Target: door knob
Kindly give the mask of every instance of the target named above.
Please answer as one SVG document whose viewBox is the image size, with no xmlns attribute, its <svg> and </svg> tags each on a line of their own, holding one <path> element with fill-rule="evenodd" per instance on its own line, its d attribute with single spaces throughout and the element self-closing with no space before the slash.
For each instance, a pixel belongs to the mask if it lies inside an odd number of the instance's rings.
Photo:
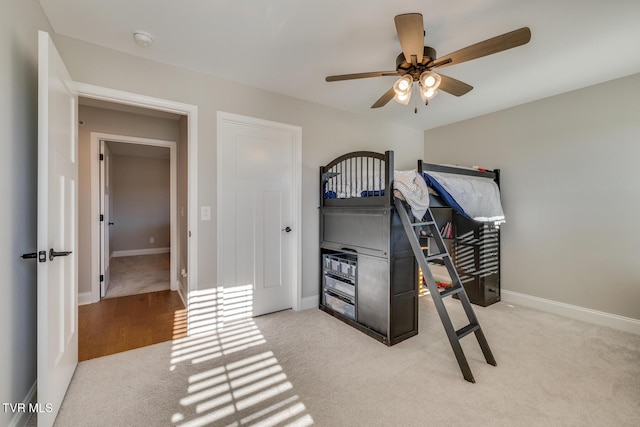
<svg viewBox="0 0 640 427">
<path fill-rule="evenodd" d="M 288 233 L 292 231 L 292 229 L 288 226 L 285 228 L 281 230 L 284 231 Z"/>
<path fill-rule="evenodd" d="M 108 224 L 109 226 L 114 225 L 114 222 L 108 222 Z"/>
<path fill-rule="evenodd" d="M 49 260 L 52 261 L 53 261 L 55 257 L 63 256 L 67 256 L 71 254 L 73 252 L 69 251 L 66 251 L 56 252 L 52 247 L 49 252 Z"/>
</svg>

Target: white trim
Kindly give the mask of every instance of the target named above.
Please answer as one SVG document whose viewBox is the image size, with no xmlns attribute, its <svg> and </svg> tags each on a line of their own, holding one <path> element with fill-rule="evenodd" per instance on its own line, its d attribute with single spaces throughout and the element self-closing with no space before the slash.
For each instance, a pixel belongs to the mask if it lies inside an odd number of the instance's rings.
<svg viewBox="0 0 640 427">
<path fill-rule="evenodd" d="M 294 311 L 302 310 L 302 231 L 301 227 L 302 219 L 302 127 L 219 111 L 217 111 L 217 131 L 216 146 L 217 168 L 217 252 L 217 282 L 219 286 L 222 282 L 222 264 L 223 243 L 221 238 L 224 225 L 222 221 L 222 211 L 223 207 L 222 196 L 223 192 L 222 173 L 222 160 L 220 145 L 222 141 L 222 131 L 223 123 L 233 123 L 248 126 L 291 132 L 293 143 L 292 161 L 293 165 L 292 184 L 293 221 L 292 228 L 297 231 L 296 235 L 294 252 L 296 256 L 293 266 L 294 285 L 292 291 L 292 307 Z"/>
<path fill-rule="evenodd" d="M 319 297 L 320 296 L 316 295 L 314 296 L 302 298 L 301 303 L 299 310 L 305 310 L 313 308 L 318 308 L 319 304 Z"/>
<path fill-rule="evenodd" d="M 99 302 L 100 299 L 98 294 L 97 300 L 94 295 L 92 291 L 88 292 L 84 292 L 78 293 L 78 305 L 85 305 L 94 303 Z"/>
<path fill-rule="evenodd" d="M 90 262 L 91 268 L 91 302 L 98 302 L 100 299 L 100 287 L 99 278 L 101 266 L 100 261 L 100 226 L 97 220 L 100 214 L 100 191 L 95 191 L 100 181 L 100 169 L 94 160 L 99 158 L 99 143 L 90 142 L 90 196 L 91 204 L 90 208 L 91 252 Z"/>
<path fill-rule="evenodd" d="M 7 427 L 18 427 L 27 426 L 29 421 L 32 417 L 37 415 L 31 411 L 30 413 L 28 409 L 23 412 L 16 412 L 9 423 Z M 36 380 L 28 392 L 22 403 L 24 404 L 26 408 L 29 408 L 29 404 L 33 404 L 36 403 L 37 382 Z"/>
<path fill-rule="evenodd" d="M 179 279 L 177 284 L 178 290 L 178 294 L 180 297 L 185 307 L 188 307 L 186 293 L 181 281 Z"/>
<path fill-rule="evenodd" d="M 640 320 L 617 315 L 550 300 L 502 289 L 501 292 L 501 301 L 508 304 L 518 305 L 543 311 L 601 326 L 603 326 L 629 333 L 640 335 Z"/>
<path fill-rule="evenodd" d="M 153 146 L 167 147 L 170 151 L 170 247 L 176 248 L 178 243 L 177 224 L 177 141 L 172 141 L 96 132 L 90 132 L 90 139 L 91 147 L 98 147 L 101 141 Z M 170 289 L 176 291 L 177 265 L 177 251 L 174 250 L 171 254 L 170 265 Z M 96 287 L 99 295 L 100 284 L 99 277 L 102 273 L 98 268 L 98 272 L 92 271 L 91 282 L 92 280 L 92 292 L 95 292 L 94 287 Z M 100 238 L 92 242 L 92 258 L 98 258 L 98 266 L 101 247 Z M 98 182 L 91 181 L 91 193 L 98 192 L 98 201 L 101 196 L 101 189 Z M 93 172 L 94 168 L 99 169 L 99 163 L 97 155 L 90 160 L 90 167 Z M 93 227 L 98 228 L 97 234 L 99 235 L 100 223 L 92 220 L 91 224 L 93 236 Z M 99 204 L 96 208 L 98 215 L 92 215 L 92 218 L 96 218 L 100 215 Z M 97 263 L 92 259 L 92 267 Z M 150 254 L 157 253 L 165 253 L 164 252 L 150 252 Z M 136 255 L 142 255 L 145 253 L 140 253 Z M 99 152 L 99 148 L 94 149 Z M 91 173 L 92 177 L 96 174 Z M 117 255 L 120 256 L 129 256 L 127 255 Z"/>
<path fill-rule="evenodd" d="M 148 255 L 168 253 L 171 253 L 171 247 L 167 247 L 163 248 L 152 248 L 132 250 L 128 250 L 112 251 L 112 257 L 124 257 L 131 256 Z"/>
<path fill-rule="evenodd" d="M 79 96 L 145 108 L 170 112 L 187 116 L 188 171 L 188 227 L 189 233 L 188 254 L 188 292 L 198 289 L 198 218 L 197 213 L 198 209 L 198 107 L 194 105 L 161 99 L 83 83 L 76 82 L 76 86 Z M 188 315 L 191 313 L 187 305 Z"/>
</svg>

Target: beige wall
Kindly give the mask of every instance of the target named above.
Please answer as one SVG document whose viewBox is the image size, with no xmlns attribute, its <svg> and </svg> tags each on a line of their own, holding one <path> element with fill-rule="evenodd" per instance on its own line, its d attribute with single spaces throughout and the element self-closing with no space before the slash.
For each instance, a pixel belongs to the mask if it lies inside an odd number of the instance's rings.
<svg viewBox="0 0 640 427">
<path fill-rule="evenodd" d="M 425 159 L 431 162 L 454 163 L 502 169 L 502 196 L 507 223 L 502 227 L 502 287 L 507 290 L 640 320 L 640 263 L 637 258 L 640 233 L 640 142 L 640 74 L 627 77 L 425 132 Z"/>
<path fill-rule="evenodd" d="M 170 247 L 170 170 L 169 159 L 163 159 L 123 156 L 117 155 L 112 157 L 113 173 L 112 177 L 111 198 L 113 202 L 113 208 L 111 220 L 115 223 L 111 228 L 111 250 L 116 251 L 123 251 Z M 153 243 L 149 242 L 151 238 L 155 239 Z"/>
<path fill-rule="evenodd" d="M 0 210 L 0 270 L 4 277 L 0 284 L 0 336 L 4 342 L 0 349 L 0 402 L 23 402 L 36 380 L 36 260 L 22 260 L 19 256 L 24 253 L 37 251 L 36 243 L 37 185 L 37 110 L 37 52 L 38 30 L 52 31 L 37 0 L 1 0 L 0 5 L 0 196 L 4 206 Z M 0 411 L 0 425 L 9 425 L 14 416 L 11 412 Z"/>
<path fill-rule="evenodd" d="M 56 36 L 55 42 L 73 77 L 77 81 L 195 105 L 198 109 L 198 205 L 212 207 L 212 221 L 200 221 L 198 225 L 198 288 L 203 289 L 216 285 L 216 118 L 217 110 L 300 126 L 303 134 L 302 163 L 302 205 L 303 225 L 302 297 L 312 297 L 318 294 L 319 267 L 318 230 L 318 167 L 345 152 L 362 149 L 376 151 L 395 150 L 397 169 L 415 167 L 416 159 L 423 155 L 423 131 L 416 130 L 326 107 L 209 76 L 131 56 L 62 36 Z"/>
<path fill-rule="evenodd" d="M 90 145 L 90 132 L 96 132 L 146 138 L 179 141 L 179 124 L 177 120 L 131 113 L 84 105 L 79 106 L 79 118 L 84 124 L 80 126 L 78 135 L 79 143 L 78 155 L 79 159 L 79 192 L 78 199 L 79 219 L 78 243 L 80 249 L 78 257 L 79 271 L 79 293 L 91 292 L 91 251 L 93 246 L 91 238 L 91 181 L 90 170 L 91 166 Z M 93 190 L 98 192 L 98 187 Z"/>
</svg>

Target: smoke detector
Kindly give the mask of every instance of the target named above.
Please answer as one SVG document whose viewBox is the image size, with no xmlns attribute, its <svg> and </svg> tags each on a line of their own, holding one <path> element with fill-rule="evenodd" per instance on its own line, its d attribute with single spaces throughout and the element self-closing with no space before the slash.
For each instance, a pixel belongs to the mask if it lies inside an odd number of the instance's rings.
<svg viewBox="0 0 640 427">
<path fill-rule="evenodd" d="M 144 47 L 148 47 L 152 45 L 153 43 L 153 37 L 149 34 L 143 31 L 136 31 L 132 34 L 134 39 L 137 44 Z"/>
</svg>

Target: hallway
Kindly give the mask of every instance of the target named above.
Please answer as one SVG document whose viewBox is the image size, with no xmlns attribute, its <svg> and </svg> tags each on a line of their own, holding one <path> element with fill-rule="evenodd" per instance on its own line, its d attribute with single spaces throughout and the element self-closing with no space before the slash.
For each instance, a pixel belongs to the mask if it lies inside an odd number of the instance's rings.
<svg viewBox="0 0 640 427">
<path fill-rule="evenodd" d="M 144 255 L 121 257 L 113 257 L 110 262 L 110 283 L 105 298 L 110 298 L 166 290 L 170 289 L 170 253 L 164 253 L 162 254 Z"/>
<path fill-rule="evenodd" d="M 157 292 L 110 298 L 106 298 L 97 303 L 78 306 L 79 340 L 79 361 L 85 360 L 121 352 L 186 336 L 187 322 L 187 311 L 177 291 L 166 290 Z"/>
</svg>

